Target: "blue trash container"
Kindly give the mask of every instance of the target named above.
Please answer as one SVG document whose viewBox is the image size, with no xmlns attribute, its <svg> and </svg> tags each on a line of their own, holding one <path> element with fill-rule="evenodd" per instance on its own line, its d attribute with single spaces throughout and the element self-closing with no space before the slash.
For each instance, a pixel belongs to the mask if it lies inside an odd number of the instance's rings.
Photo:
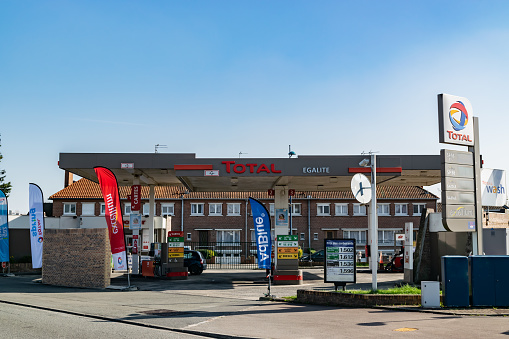
<svg viewBox="0 0 509 339">
<path fill-rule="evenodd" d="M 469 257 L 471 276 L 472 298 L 472 306 L 502 306 L 506 307 L 509 306 L 509 256 L 487 255 L 476 255 Z"/>
<path fill-rule="evenodd" d="M 441 259 L 442 283 L 443 301 L 444 306 L 449 307 L 469 307 L 469 289 L 468 266 L 468 258 L 465 256 L 442 256 Z"/>
</svg>

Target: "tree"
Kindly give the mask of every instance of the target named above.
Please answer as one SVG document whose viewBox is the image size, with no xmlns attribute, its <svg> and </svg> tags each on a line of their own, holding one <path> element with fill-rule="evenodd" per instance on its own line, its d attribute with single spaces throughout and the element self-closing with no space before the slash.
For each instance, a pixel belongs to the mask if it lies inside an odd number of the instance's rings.
<svg viewBox="0 0 509 339">
<path fill-rule="evenodd" d="M 7 197 L 10 192 L 12 187 L 12 186 L 10 182 L 5 182 L 5 175 L 6 171 L 2 169 L 1 171 L 0 169 L 0 189 L 4 192 Z M 3 158 L 2 154 L 0 152 L 0 163 Z M 1 137 L 0 139 L 0 148 L 1 146 Z"/>
</svg>

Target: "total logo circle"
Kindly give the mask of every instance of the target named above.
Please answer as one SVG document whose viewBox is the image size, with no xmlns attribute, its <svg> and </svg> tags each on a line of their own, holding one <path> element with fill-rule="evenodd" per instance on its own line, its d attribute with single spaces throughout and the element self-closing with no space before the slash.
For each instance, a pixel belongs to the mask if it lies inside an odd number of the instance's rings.
<svg viewBox="0 0 509 339">
<path fill-rule="evenodd" d="M 39 237 L 38 240 L 39 243 L 42 243 L 43 241 L 43 237 Z"/>
<path fill-rule="evenodd" d="M 449 111 L 449 116 L 452 126 L 455 131 L 459 131 L 464 129 L 468 123 L 468 113 L 466 108 L 464 104 L 460 101 L 457 101 L 451 105 Z"/>
<path fill-rule="evenodd" d="M 118 264 L 121 265 L 122 263 L 122 258 L 120 257 L 118 257 Z"/>
</svg>

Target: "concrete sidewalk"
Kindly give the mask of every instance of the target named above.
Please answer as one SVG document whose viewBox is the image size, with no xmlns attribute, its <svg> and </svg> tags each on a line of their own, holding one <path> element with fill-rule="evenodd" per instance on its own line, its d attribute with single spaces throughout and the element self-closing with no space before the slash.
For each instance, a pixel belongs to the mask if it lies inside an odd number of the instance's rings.
<svg viewBox="0 0 509 339">
<path fill-rule="evenodd" d="M 255 270 L 235 271 L 209 270 L 198 276 L 192 276 L 187 280 L 175 281 L 133 277 L 130 282 L 140 288 L 136 291 L 95 290 L 52 286 L 41 284 L 39 276 L 0 277 L 0 303 L 18 305 L 81 316 L 90 317 L 103 321 L 122 322 L 138 326 L 146 326 L 208 337 L 300 338 L 337 337 L 337 328 L 333 319 L 349 320 L 341 326 L 345 336 L 360 336 L 373 337 L 381 336 L 383 327 L 386 336 L 391 337 L 399 325 L 418 327 L 429 335 L 454 335 L 460 333 L 450 328 L 450 332 L 436 332 L 437 321 L 453 320 L 465 334 L 475 333 L 477 327 L 482 328 L 478 320 L 485 317 L 470 317 L 467 325 L 457 313 L 435 314 L 443 310 L 432 310 L 436 313 L 414 312 L 416 308 L 357 309 L 269 302 L 258 300 L 267 290 L 267 284 L 264 279 L 264 272 Z M 334 290 L 333 284 L 323 284 L 323 270 L 314 268 L 304 270 L 305 285 L 273 286 L 272 293 L 279 297 L 296 295 L 296 289 Z M 401 282 L 402 274 L 379 274 L 379 286 L 389 287 Z M 371 289 L 371 274 L 357 274 L 358 283 L 348 287 Z M 507 320 L 502 317 L 488 317 L 494 328 L 499 334 Z M 127 276 L 117 275 L 112 278 L 112 285 L 127 286 Z M 479 335 L 486 333 L 479 330 Z"/>
</svg>

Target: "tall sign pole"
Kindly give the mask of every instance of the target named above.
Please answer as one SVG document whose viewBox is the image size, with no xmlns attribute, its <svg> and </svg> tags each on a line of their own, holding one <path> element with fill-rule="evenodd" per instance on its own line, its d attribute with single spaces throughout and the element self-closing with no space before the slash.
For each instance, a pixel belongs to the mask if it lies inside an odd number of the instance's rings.
<svg viewBox="0 0 509 339">
<path fill-rule="evenodd" d="M 477 228 L 477 237 L 473 239 L 473 244 L 476 245 L 477 249 L 474 246 L 473 251 L 479 255 L 484 254 L 483 247 L 483 238 L 482 215 L 482 202 L 481 179 L 481 157 L 480 153 L 479 132 L 479 123 L 477 117 L 473 117 L 474 131 L 474 137 L 475 143 L 473 147 L 469 147 L 469 151 L 473 153 L 474 160 L 475 196 L 475 217 Z"/>
<path fill-rule="evenodd" d="M 378 229 L 377 206 L 376 183 L 376 154 L 372 153 L 371 156 L 371 188 L 372 198 L 370 206 L 371 210 L 371 220 L 370 224 L 371 230 L 371 235 L 370 239 L 371 245 L 371 258 L 372 280 L 372 290 L 377 290 L 377 281 L 378 259 Z"/>
<path fill-rule="evenodd" d="M 481 169 L 478 118 L 473 116 L 473 109 L 468 99 L 461 97 L 445 94 L 438 94 L 439 132 L 440 143 L 467 146 L 468 152 L 441 149 L 442 174 L 442 223 L 447 230 L 453 232 L 473 232 L 472 242 L 474 254 L 483 254 L 482 241 L 482 211 L 481 188 Z"/>
</svg>

